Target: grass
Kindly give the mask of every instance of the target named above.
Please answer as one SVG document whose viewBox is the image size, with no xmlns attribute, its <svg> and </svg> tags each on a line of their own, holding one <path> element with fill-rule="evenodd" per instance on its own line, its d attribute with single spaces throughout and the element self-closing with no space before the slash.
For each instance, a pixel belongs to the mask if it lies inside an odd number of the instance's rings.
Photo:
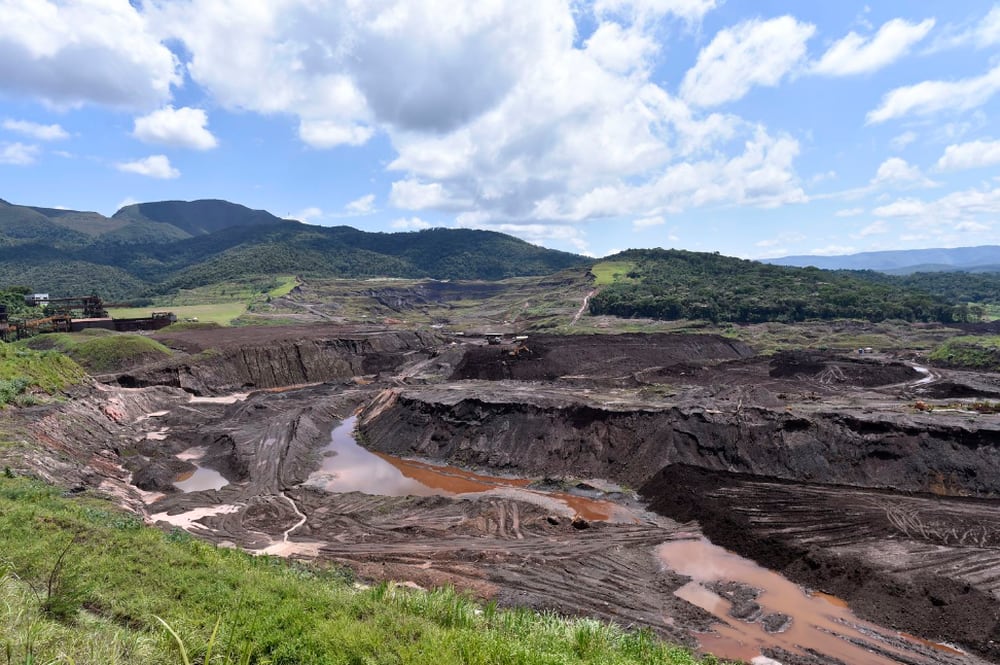
<svg viewBox="0 0 1000 665">
<path fill-rule="evenodd" d="M 191 319 L 226 326 L 232 325 L 234 321 L 244 315 L 253 306 L 288 294 L 300 283 L 297 277 L 288 275 L 262 277 L 241 282 L 225 282 L 177 292 L 168 296 L 158 297 L 152 306 L 131 308 L 109 308 L 109 314 L 115 318 L 135 318 L 148 316 L 154 312 L 171 311 L 177 316 L 179 323 Z"/>
<path fill-rule="evenodd" d="M 611 284 L 618 281 L 624 281 L 633 282 L 638 280 L 627 277 L 628 273 L 634 270 L 636 266 L 635 262 L 627 261 L 603 261 L 594 265 L 591 270 L 595 277 L 595 285 L 599 286 Z"/>
<path fill-rule="evenodd" d="M 70 357 L 74 361 L 89 371 L 96 373 L 109 372 L 168 357 L 172 352 L 162 344 L 145 336 L 126 334 L 118 334 L 104 330 L 92 329 L 77 333 L 54 333 L 36 336 L 16 343 L 15 347 L 56 350 Z"/>
<path fill-rule="evenodd" d="M 232 301 L 230 302 L 210 303 L 175 306 L 165 306 L 138 308 L 113 308 L 108 310 L 112 318 L 134 318 L 150 316 L 154 311 L 171 311 L 176 315 L 178 320 L 182 322 L 186 319 L 196 319 L 200 322 L 212 322 L 225 326 L 230 325 L 232 321 L 242 315 L 247 309 L 247 302 Z"/>
<path fill-rule="evenodd" d="M 8 663 L 149 664 L 204 663 L 209 649 L 214 663 L 377 665 L 569 665 L 578 663 L 691 665 L 702 662 L 684 649 L 659 642 L 648 632 L 626 632 L 614 626 L 587 619 L 572 620 L 526 610 L 500 610 L 493 604 L 481 605 L 449 589 L 420 592 L 385 583 L 360 589 L 347 574 L 336 568 L 307 566 L 265 556 L 260 557 L 203 543 L 182 532 L 164 533 L 96 498 L 65 499 L 58 489 L 28 479 L 0 477 L 0 644 L 11 656 Z"/>
<path fill-rule="evenodd" d="M 958 336 L 949 339 L 935 349 L 929 356 L 930 360 L 949 366 L 956 367 L 994 371 L 1000 369 L 1000 336 Z"/>
<path fill-rule="evenodd" d="M 36 393 L 54 394 L 82 381 L 85 375 L 83 369 L 71 359 L 55 351 L 36 351 L 12 344 L 1 344 L 0 349 L 0 405 L 11 403 L 22 405 L 27 405 L 36 401 Z"/>
</svg>

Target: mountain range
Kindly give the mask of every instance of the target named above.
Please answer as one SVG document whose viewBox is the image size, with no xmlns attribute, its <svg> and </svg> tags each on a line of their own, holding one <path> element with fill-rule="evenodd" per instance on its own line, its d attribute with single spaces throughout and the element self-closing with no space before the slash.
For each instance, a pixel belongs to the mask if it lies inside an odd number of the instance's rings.
<svg viewBox="0 0 1000 665">
<path fill-rule="evenodd" d="M 518 276 L 550 274 L 565 268 L 587 265 L 591 260 L 579 255 L 542 248 L 498 232 L 462 229 L 431 229 L 417 232 L 370 233 L 347 226 L 324 227 L 278 218 L 270 213 L 221 200 L 169 201 L 128 205 L 108 218 L 98 213 L 15 205 L 0 199 L 0 286 L 27 286 L 36 291 L 75 296 L 95 292 L 110 299 L 135 298 L 255 275 L 292 274 L 317 277 L 388 277 L 495 280 Z"/>
<path fill-rule="evenodd" d="M 785 266 L 814 267 L 825 269 L 872 270 L 894 274 L 909 274 L 919 272 L 940 272 L 955 271 L 978 272 L 1000 272 L 1000 246 L 987 245 L 972 247 L 880 251 L 832 256 L 816 256 L 806 255 L 761 259 L 762 262 Z"/>
</svg>

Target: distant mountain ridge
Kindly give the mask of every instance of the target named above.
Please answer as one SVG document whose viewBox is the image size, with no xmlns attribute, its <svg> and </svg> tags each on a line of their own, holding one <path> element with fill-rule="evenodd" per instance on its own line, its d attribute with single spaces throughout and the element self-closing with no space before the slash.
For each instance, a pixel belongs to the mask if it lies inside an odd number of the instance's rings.
<svg viewBox="0 0 1000 665">
<path fill-rule="evenodd" d="M 15 205 L 0 199 L 0 286 L 23 285 L 42 291 L 69 294 L 97 292 L 108 298 L 128 298 L 264 274 L 294 274 L 317 277 L 392 277 L 454 279 L 501 279 L 518 276 L 550 274 L 569 267 L 586 265 L 591 260 L 574 254 L 543 248 L 497 232 L 462 229 L 438 229 L 399 233 L 370 233 L 347 226 L 323 227 L 280 218 L 268 212 L 220 200 L 168 201 L 128 205 L 108 218 L 98 213 Z"/>
<path fill-rule="evenodd" d="M 811 266 L 824 269 L 871 270 L 896 274 L 907 274 L 915 272 L 965 271 L 974 272 L 1000 272 L 1000 246 L 985 245 L 972 247 L 877 251 L 835 256 L 820 256 L 804 255 L 762 259 L 762 262 L 778 265 L 805 267 Z"/>
</svg>

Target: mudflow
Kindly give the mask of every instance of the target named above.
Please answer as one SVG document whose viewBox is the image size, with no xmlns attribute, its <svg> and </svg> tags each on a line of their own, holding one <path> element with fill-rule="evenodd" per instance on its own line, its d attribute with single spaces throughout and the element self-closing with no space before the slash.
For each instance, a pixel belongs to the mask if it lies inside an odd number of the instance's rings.
<svg viewBox="0 0 1000 665">
<path fill-rule="evenodd" d="M 391 579 L 423 586 L 450 584 L 500 602 L 609 619 L 629 627 L 647 626 L 671 640 L 754 663 L 1000 663 L 1000 419 L 961 408 L 961 399 L 1000 395 L 1000 376 L 941 371 L 877 353 L 860 357 L 830 352 L 789 352 L 763 357 L 743 343 L 711 335 L 534 336 L 517 346 L 435 334 L 333 326 L 298 326 L 177 332 L 167 341 L 180 352 L 168 362 L 95 381 L 64 404 L 7 412 L 36 444 L 16 468 L 78 491 L 102 491 L 162 528 L 181 528 L 224 546 L 348 565 L 363 579 Z M 952 408 L 926 413 L 912 408 L 916 399 L 948 398 Z"/>
</svg>

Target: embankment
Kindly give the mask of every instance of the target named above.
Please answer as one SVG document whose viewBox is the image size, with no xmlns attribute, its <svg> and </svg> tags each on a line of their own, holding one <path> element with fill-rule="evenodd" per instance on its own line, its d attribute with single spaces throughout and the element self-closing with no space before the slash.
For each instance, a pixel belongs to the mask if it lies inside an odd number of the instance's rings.
<svg viewBox="0 0 1000 665">
<path fill-rule="evenodd" d="M 579 397 L 567 391 L 546 391 L 539 388 L 468 382 L 415 389 L 388 389 L 363 412 L 358 423 L 367 446 L 383 452 L 440 459 L 460 464 L 528 474 L 580 477 L 605 477 L 637 487 L 666 465 L 682 463 L 701 468 L 798 480 L 960 495 L 1000 496 L 1000 423 L 985 421 L 971 425 L 961 418 L 913 413 L 867 412 L 863 410 L 785 410 L 727 404 L 714 409 L 691 403 L 658 406 L 618 404 L 604 407 L 598 397 Z"/>
</svg>

